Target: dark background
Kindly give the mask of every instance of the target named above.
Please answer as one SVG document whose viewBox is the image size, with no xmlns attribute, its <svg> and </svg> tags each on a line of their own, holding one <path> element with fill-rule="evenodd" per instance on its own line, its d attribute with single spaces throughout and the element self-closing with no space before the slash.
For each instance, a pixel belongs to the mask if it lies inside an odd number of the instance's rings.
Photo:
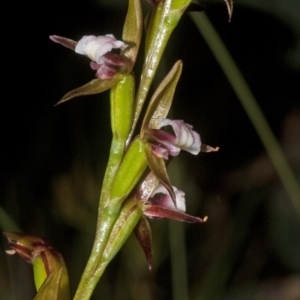
<svg viewBox="0 0 300 300">
<path fill-rule="evenodd" d="M 111 33 L 120 39 L 126 11 L 126 1 L 91 1 L 40 2 L 36 4 L 20 2 L 7 7 L 10 22 L 3 24 L 1 134 L 2 144 L 0 172 L 0 206 L 23 232 L 42 237 L 63 254 L 69 269 L 72 288 L 74 292 L 91 248 L 95 226 L 97 203 L 110 144 L 109 111 L 109 93 L 75 99 L 57 107 L 52 106 L 67 92 L 94 79 L 94 71 L 90 69 L 88 59 L 49 41 L 49 35 L 56 34 L 76 40 L 87 34 L 101 35 Z M 253 127 L 223 73 L 194 25 L 186 14 L 176 29 L 167 48 L 158 77 L 162 77 L 178 58 L 184 61 L 183 73 L 174 98 L 173 117 L 190 123 L 200 132 L 203 143 L 220 147 L 219 154 L 201 154 L 196 157 L 184 153 L 172 163 L 170 171 L 179 188 L 186 191 L 187 213 L 200 216 L 209 215 L 209 223 L 202 225 L 178 224 L 185 232 L 189 296 L 193 299 L 299 299 L 300 273 L 300 230 L 299 217 L 295 212 L 277 176 Z M 245 1 L 236 1 L 232 22 L 228 23 L 225 5 L 220 1 L 206 1 L 206 12 L 240 68 L 280 143 L 298 179 L 300 172 L 300 45 L 300 9 L 298 1 Z M 109 267 L 93 299 L 176 299 L 172 292 L 172 267 L 168 242 L 172 227 L 167 220 L 151 221 L 154 244 L 154 269 L 148 273 L 146 262 L 136 241 L 132 237 Z M 0 247 L 0 299 L 33 299 L 34 291 L 31 276 L 31 267 L 16 256 L 8 257 L 4 252 L 7 246 L 3 237 Z M 136 68 L 137 80 L 143 56 L 141 49 Z M 13 225 L 3 221 L 1 230 L 13 230 Z M 146 12 L 151 5 L 145 5 Z"/>
</svg>

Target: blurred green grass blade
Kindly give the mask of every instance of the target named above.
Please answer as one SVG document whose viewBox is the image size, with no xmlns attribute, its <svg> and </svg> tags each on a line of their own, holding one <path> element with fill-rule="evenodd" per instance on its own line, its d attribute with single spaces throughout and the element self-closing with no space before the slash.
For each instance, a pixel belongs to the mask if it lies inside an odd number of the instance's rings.
<svg viewBox="0 0 300 300">
<path fill-rule="evenodd" d="M 300 216 L 300 189 L 296 178 L 292 171 L 280 146 L 260 108 L 255 98 L 238 68 L 207 16 L 203 13 L 190 13 L 190 17 L 210 48 L 223 71 L 240 101 L 262 142 L 290 198 L 296 211 Z"/>
<path fill-rule="evenodd" d="M 169 221 L 169 229 L 170 251 L 172 279 L 172 300 L 189 300 L 188 277 L 188 273 L 185 230 L 187 225 L 188 224 L 180 222 Z M 174 186 L 179 187 L 184 186 L 185 176 L 186 172 L 183 166 L 184 162 L 183 163 L 175 159 L 168 167 L 169 172 L 171 181 Z M 194 224 L 191 226 L 199 226 Z"/>
<path fill-rule="evenodd" d="M 2 207 L 0 205 L 0 226 L 1 230 L 10 231 L 15 231 L 19 232 L 21 231 L 17 224 L 14 221 Z"/>
<path fill-rule="evenodd" d="M 215 253 L 213 258 L 205 272 L 205 276 L 204 276 L 200 286 L 195 290 L 196 292 L 192 299 L 210 300 L 211 299 L 223 299 L 221 295 L 223 294 L 226 289 L 226 285 L 230 279 L 234 271 L 234 267 L 241 257 L 241 253 L 245 243 L 246 243 L 245 237 L 251 225 L 254 216 L 266 195 L 269 192 L 268 189 L 253 189 L 242 195 L 232 216 L 223 234 L 223 238 L 218 242 L 218 249 L 213 250 Z"/>
<path fill-rule="evenodd" d="M 185 241 L 185 233 L 184 229 L 185 223 L 169 221 L 170 245 L 171 258 L 172 272 L 172 292 L 173 300 L 189 300 L 188 292 L 188 288 L 187 263 Z"/>
</svg>

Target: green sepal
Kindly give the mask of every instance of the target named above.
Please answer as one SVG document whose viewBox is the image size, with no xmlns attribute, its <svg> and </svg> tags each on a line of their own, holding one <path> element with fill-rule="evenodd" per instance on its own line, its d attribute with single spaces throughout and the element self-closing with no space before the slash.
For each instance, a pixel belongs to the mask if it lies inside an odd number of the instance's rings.
<svg viewBox="0 0 300 300">
<path fill-rule="evenodd" d="M 56 272 L 52 271 L 46 279 L 45 281 L 39 290 L 37 294 L 34 299 L 35 300 L 50 300 L 48 299 L 55 300 L 71 300 L 70 295 L 69 295 L 62 293 L 60 288 L 63 275 L 63 269 L 61 269 Z"/>
<path fill-rule="evenodd" d="M 55 276 L 59 276 L 56 278 L 54 276 L 54 272 L 51 272 L 44 282 L 44 284 L 42 285 L 34 299 L 35 300 L 48 300 L 46 299 L 60 300 L 59 295 L 59 288 L 61 277 L 62 271 L 58 271 L 60 272 Z"/>
<path fill-rule="evenodd" d="M 143 136 L 143 132 L 146 128 L 159 129 L 159 122 L 160 118 L 165 118 L 167 115 L 172 104 L 173 99 L 176 87 L 182 71 L 182 60 L 178 60 L 174 65 L 170 71 L 165 77 L 156 90 L 153 95 L 150 101 L 142 124 L 141 131 L 141 136 Z"/>
<path fill-rule="evenodd" d="M 47 273 L 44 262 L 43 263 L 43 258 L 39 255 L 32 261 L 33 267 L 34 281 L 35 283 L 36 289 L 38 292 L 40 288 L 47 278 Z M 52 276 L 54 275 L 52 274 L 51 274 Z"/>
<path fill-rule="evenodd" d="M 38 292 L 37 297 L 40 293 L 42 298 L 35 298 L 38 299 L 46 299 L 69 300 L 70 296 L 69 281 L 67 269 L 63 259 L 61 255 L 52 248 L 49 248 L 36 257 L 33 261 L 33 265 L 35 284 Z M 46 280 L 42 277 L 46 274 Z M 54 290 L 56 290 L 56 294 L 54 294 Z M 56 295 L 56 298 L 53 296 Z M 48 298 L 46 297 L 48 294 Z"/>
<path fill-rule="evenodd" d="M 125 57 L 129 59 L 133 67 L 138 53 L 142 35 L 143 25 L 143 21 L 142 10 L 140 0 L 129 0 L 127 13 L 123 29 L 122 39 L 125 43 L 129 45 L 122 53 Z"/>
</svg>

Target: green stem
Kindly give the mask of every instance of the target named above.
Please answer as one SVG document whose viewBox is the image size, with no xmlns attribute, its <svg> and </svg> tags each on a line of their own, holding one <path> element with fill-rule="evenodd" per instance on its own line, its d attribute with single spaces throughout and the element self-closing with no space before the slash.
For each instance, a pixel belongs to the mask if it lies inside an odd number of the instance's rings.
<svg viewBox="0 0 300 300">
<path fill-rule="evenodd" d="M 98 224 L 99 222 L 99 217 L 101 217 L 101 213 L 108 202 L 110 198 L 110 191 L 113 180 L 122 160 L 125 148 L 125 141 L 121 140 L 117 137 L 113 137 L 110 152 L 108 163 L 105 173 L 101 192 L 100 199 L 98 214 Z"/>
<path fill-rule="evenodd" d="M 220 38 L 218 34 L 209 20 L 204 13 L 200 14 L 195 14 L 191 13 L 190 15 L 196 26 L 203 36 L 228 79 L 232 87 L 239 99 L 262 142 L 289 196 L 296 211 L 300 216 L 300 189 L 297 181 L 278 142 L 264 116 L 255 98 L 238 68 L 227 49 Z"/>
</svg>

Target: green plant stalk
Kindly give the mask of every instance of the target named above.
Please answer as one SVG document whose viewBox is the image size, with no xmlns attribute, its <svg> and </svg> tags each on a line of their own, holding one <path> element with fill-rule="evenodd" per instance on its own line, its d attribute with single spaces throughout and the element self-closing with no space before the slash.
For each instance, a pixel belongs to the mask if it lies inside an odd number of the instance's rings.
<svg viewBox="0 0 300 300">
<path fill-rule="evenodd" d="M 199 14 L 189 13 L 196 26 L 203 36 L 210 48 L 222 69 L 239 99 L 262 142 L 287 192 L 296 211 L 300 216 L 300 189 L 296 178 L 291 169 L 281 148 L 255 98 L 234 61 L 211 23 L 204 13 Z"/>
</svg>

